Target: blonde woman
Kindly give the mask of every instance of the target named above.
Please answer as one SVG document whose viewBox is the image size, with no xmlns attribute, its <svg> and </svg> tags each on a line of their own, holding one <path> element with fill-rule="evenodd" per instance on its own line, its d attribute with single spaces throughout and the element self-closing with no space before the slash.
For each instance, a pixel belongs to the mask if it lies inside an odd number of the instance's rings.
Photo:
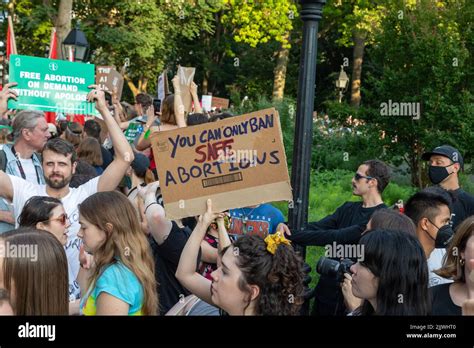
<svg viewBox="0 0 474 348">
<path fill-rule="evenodd" d="M 79 207 L 80 219 L 80 229 L 78 236 L 82 238 L 85 250 L 94 256 L 94 264 L 88 269 L 82 266 L 78 279 L 81 289 L 81 301 L 80 308 L 83 315 L 156 315 L 158 308 L 158 300 L 156 283 L 154 273 L 154 264 L 149 245 L 142 231 L 135 209 L 125 196 L 117 192 L 100 192 L 89 197 Z M 107 204 L 106 210 L 103 203 Z"/>
</svg>

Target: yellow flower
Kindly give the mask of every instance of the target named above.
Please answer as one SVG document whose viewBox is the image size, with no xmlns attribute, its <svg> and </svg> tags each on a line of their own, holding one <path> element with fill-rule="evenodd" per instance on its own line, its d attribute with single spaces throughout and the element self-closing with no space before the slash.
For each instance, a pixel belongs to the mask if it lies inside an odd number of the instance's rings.
<svg viewBox="0 0 474 348">
<path fill-rule="evenodd" d="M 278 247 L 278 245 L 282 244 L 291 245 L 289 240 L 284 237 L 284 233 L 279 231 L 272 235 L 268 235 L 264 240 L 267 246 L 267 251 L 274 255 Z"/>
</svg>

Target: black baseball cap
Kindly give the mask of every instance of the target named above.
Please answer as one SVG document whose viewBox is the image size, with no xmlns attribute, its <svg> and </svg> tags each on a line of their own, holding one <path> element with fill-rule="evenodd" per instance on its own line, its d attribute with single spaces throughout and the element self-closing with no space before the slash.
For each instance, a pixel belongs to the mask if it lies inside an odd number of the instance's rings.
<svg viewBox="0 0 474 348">
<path fill-rule="evenodd" d="M 463 157 L 457 149 L 451 146 L 447 145 L 443 145 L 435 148 L 431 151 L 430 152 L 426 152 L 422 155 L 422 159 L 427 161 L 434 155 L 440 155 L 448 158 L 454 163 L 459 163 L 461 167 L 461 169 L 464 169 Z"/>
</svg>

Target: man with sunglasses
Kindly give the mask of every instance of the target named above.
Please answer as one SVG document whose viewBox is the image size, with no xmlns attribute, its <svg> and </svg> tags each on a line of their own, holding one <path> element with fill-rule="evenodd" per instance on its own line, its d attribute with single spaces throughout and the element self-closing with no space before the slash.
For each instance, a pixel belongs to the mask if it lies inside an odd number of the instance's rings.
<svg viewBox="0 0 474 348">
<path fill-rule="evenodd" d="M 334 214 L 328 216 L 317 222 L 310 222 L 302 231 L 294 231 L 289 239 L 302 246 L 317 246 L 350 245 L 357 244 L 372 214 L 378 209 L 387 208 L 382 199 L 382 193 L 390 181 L 390 172 L 388 167 L 384 162 L 377 160 L 369 160 L 362 163 L 358 168 L 352 180 L 353 194 L 362 198 L 360 202 L 347 202 L 338 208 Z M 313 315 L 345 315 L 345 308 L 339 284 L 334 278 L 322 274 L 315 290 L 316 298 Z M 344 255 L 348 258 L 357 257 L 354 255 Z"/>
<path fill-rule="evenodd" d="M 459 179 L 459 172 L 464 169 L 463 157 L 456 148 L 446 145 L 435 147 L 432 151 L 423 154 L 422 159 L 429 162 L 429 167 L 428 172 L 430 180 L 434 185 L 438 185 L 444 189 L 453 193 L 454 197 L 453 207 L 451 213 L 451 225 L 454 230 L 464 220 L 470 216 L 474 215 L 474 196 L 466 192 L 460 188 Z"/>
</svg>

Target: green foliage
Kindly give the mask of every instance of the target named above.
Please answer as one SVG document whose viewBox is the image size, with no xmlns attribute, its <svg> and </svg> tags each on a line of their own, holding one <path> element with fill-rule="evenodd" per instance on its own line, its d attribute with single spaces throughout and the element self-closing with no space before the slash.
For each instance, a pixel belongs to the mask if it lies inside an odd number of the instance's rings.
<svg viewBox="0 0 474 348">
<path fill-rule="evenodd" d="M 294 131 L 294 119 L 296 112 L 296 102 L 290 98 L 284 98 L 283 100 L 275 102 L 274 101 L 270 101 L 265 97 L 260 96 L 255 99 L 250 99 L 243 103 L 238 100 L 233 100 L 237 106 L 231 111 L 235 114 L 238 115 L 255 111 L 274 107 L 278 111 L 280 118 L 280 122 L 282 130 L 283 139 L 288 165 L 291 166 L 293 153 Z"/>
<path fill-rule="evenodd" d="M 231 23 L 235 28 L 235 33 L 234 38 L 236 42 L 244 42 L 255 48 L 259 43 L 267 43 L 273 39 L 287 47 L 290 47 L 288 34 L 293 28 L 293 20 L 298 16 L 296 4 L 290 0 L 255 1 L 233 0 L 224 0 L 224 3 L 229 5 L 230 11 L 224 14 L 222 18 L 224 22 Z"/>
<path fill-rule="evenodd" d="M 364 109 L 359 115 L 376 134 L 384 133 L 384 137 L 381 141 L 389 158 L 404 154 L 411 164 L 418 162 L 423 151 L 445 143 L 456 146 L 469 159 L 472 155 L 472 144 L 474 140 L 474 109 L 472 53 L 468 48 L 468 42 L 472 46 L 472 25 L 466 22 L 466 13 L 473 13 L 473 1 L 443 2 L 421 1 L 412 9 L 400 6 L 400 13 L 395 9 L 388 14 L 382 24 L 383 29 L 377 39 L 378 44 L 370 49 L 368 54 L 372 65 L 367 68 L 367 82 L 363 90 L 365 94 Z M 418 120 L 411 117 L 381 116 L 381 104 L 390 100 L 397 102 L 415 102 L 421 104 L 421 114 Z"/>
</svg>

